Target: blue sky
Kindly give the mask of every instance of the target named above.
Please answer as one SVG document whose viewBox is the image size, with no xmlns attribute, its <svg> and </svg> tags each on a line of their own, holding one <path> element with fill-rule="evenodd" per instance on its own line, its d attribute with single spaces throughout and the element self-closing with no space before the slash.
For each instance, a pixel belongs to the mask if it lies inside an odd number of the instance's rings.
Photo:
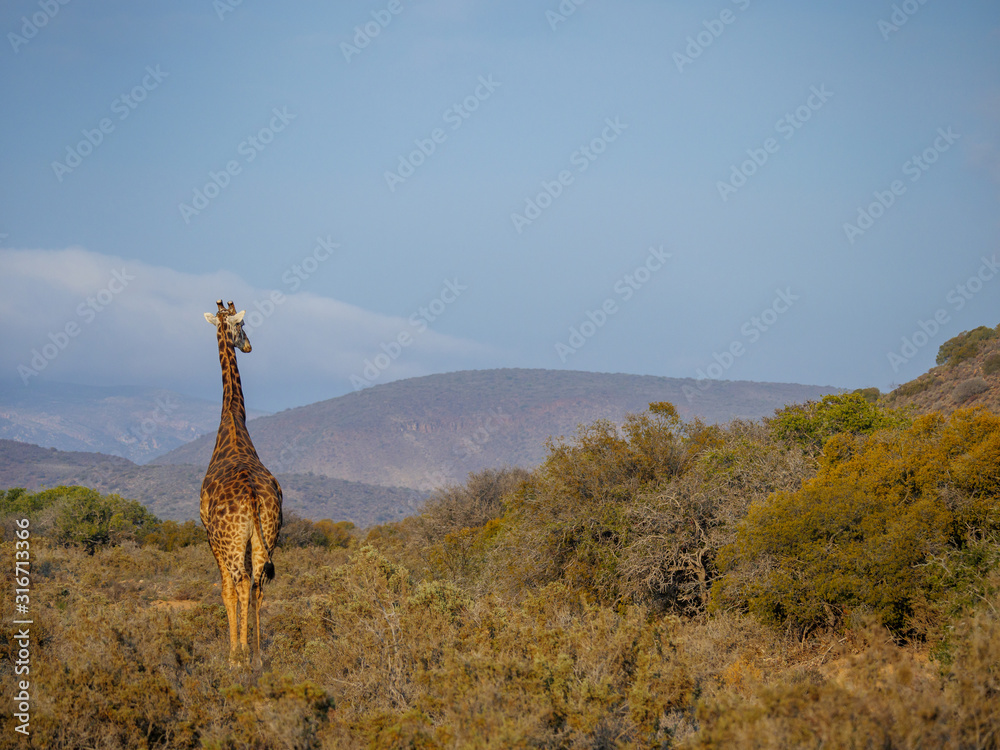
<svg viewBox="0 0 1000 750">
<path fill-rule="evenodd" d="M 248 401 L 258 409 L 279 410 L 404 377 L 469 368 L 531 367 L 881 388 L 908 381 L 932 366 L 939 344 L 964 329 L 1000 323 L 1000 247 L 1000 6 L 994 2 L 664 2 L 443 0 L 276 4 L 258 0 L 149 3 L 16 0 L 0 9 L 0 85 L 8 115 L 0 120 L 0 380 L 25 389 L 42 380 L 104 385 L 145 384 L 208 398 L 218 397 L 218 364 L 211 331 L 202 318 L 220 296 L 247 310 L 253 353 L 240 359 Z"/>
</svg>

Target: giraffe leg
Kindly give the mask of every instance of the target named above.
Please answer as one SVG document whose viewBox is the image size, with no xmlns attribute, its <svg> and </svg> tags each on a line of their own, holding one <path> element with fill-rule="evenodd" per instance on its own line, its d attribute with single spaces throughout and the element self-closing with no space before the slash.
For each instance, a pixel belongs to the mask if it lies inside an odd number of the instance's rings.
<svg viewBox="0 0 1000 750">
<path fill-rule="evenodd" d="M 262 664 L 262 659 L 260 643 L 260 612 L 263 596 L 263 582 L 262 577 L 257 583 L 254 591 L 254 595 L 256 622 L 257 656 L 258 662 Z"/>
<path fill-rule="evenodd" d="M 236 587 L 229 572 L 222 569 L 222 596 L 227 615 L 229 629 L 230 651 L 230 661 L 234 660 L 237 652 L 238 636 L 238 608 L 239 602 Z"/>
<path fill-rule="evenodd" d="M 260 610 L 262 605 L 266 566 L 268 562 L 268 558 L 263 541 L 255 528 L 249 551 L 249 566 L 252 572 L 254 586 L 253 590 L 255 609 L 257 649 L 257 658 L 258 664 L 262 664 L 262 659 L 260 641 L 261 636 L 260 621 Z"/>
<path fill-rule="evenodd" d="M 240 630 L 240 647 L 243 657 L 247 657 L 249 653 L 248 635 L 249 613 L 252 581 L 248 576 L 244 575 L 240 580 L 237 586 L 239 597 L 239 607 L 241 615 Z"/>
</svg>

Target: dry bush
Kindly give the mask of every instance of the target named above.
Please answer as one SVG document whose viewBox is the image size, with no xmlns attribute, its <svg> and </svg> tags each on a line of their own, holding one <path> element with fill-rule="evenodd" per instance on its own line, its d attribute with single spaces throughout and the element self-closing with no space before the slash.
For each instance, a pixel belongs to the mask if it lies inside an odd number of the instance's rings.
<svg viewBox="0 0 1000 750">
<path fill-rule="evenodd" d="M 704 701 L 698 710 L 699 732 L 685 741 L 682 748 L 746 748 L 777 749 L 792 747 L 853 748 L 899 748 L 932 747 L 947 750 L 1000 747 L 1000 622 L 995 611 L 984 611 L 958 625 L 961 644 L 950 667 L 943 670 L 911 650 L 896 647 L 885 631 L 871 626 L 855 633 L 854 653 L 845 652 L 823 670 L 790 670 L 769 681 L 759 681 L 745 697 L 733 691 L 718 694 Z"/>
<path fill-rule="evenodd" d="M 712 582 L 717 576 L 716 557 L 720 548 L 733 540 L 737 522 L 745 515 L 747 506 L 774 491 L 796 489 L 815 472 L 815 461 L 800 448 L 773 439 L 767 426 L 738 420 L 725 427 L 688 426 L 683 442 L 672 429 L 659 430 L 661 469 L 643 474 L 630 441 L 609 432 L 602 423 L 581 433 L 576 444 L 556 447 L 546 464 L 512 498 L 511 511 L 495 526 L 487 527 L 467 541 L 472 550 L 485 547 L 482 579 L 511 597 L 558 579 L 607 603 L 621 602 L 646 603 L 684 615 L 704 614 Z M 648 454 L 656 453 L 651 439 L 643 447 Z"/>
<path fill-rule="evenodd" d="M 982 369 L 983 375 L 986 376 L 992 375 L 1000 371 L 1000 353 L 994 353 L 989 355 L 983 360 Z"/>
<path fill-rule="evenodd" d="M 283 511 L 282 516 L 282 524 L 276 545 L 281 548 L 312 546 L 323 546 L 326 542 L 326 535 L 309 519 L 303 517 L 292 511 Z"/>
<path fill-rule="evenodd" d="M 672 479 L 656 491 L 642 494 L 628 507 L 626 513 L 630 526 L 629 540 L 622 551 L 619 569 L 623 594 L 635 601 L 647 601 L 682 614 L 702 614 L 707 607 L 710 587 L 717 576 L 716 560 L 719 550 L 735 538 L 736 526 L 752 502 L 763 500 L 772 492 L 798 489 L 804 480 L 815 472 L 815 463 L 799 449 L 787 447 L 771 439 L 767 427 L 754 423 L 737 421 L 717 432 L 714 446 L 701 451 L 691 462 L 687 472 Z"/>
<path fill-rule="evenodd" d="M 989 384 L 983 377 L 974 377 L 964 380 L 956 385 L 953 392 L 953 399 L 956 404 L 961 404 L 973 397 L 989 390 L 990 388 Z"/>
<path fill-rule="evenodd" d="M 426 544 L 439 543 L 446 535 L 463 529 L 482 527 L 491 520 L 501 517 L 506 509 L 505 497 L 516 490 L 531 475 L 526 470 L 517 468 L 505 468 L 498 470 L 488 469 L 471 473 L 465 484 L 445 487 L 434 492 L 421 510 L 421 526 Z"/>
<path fill-rule="evenodd" d="M 509 498 L 531 477 L 528 471 L 517 468 L 506 468 L 499 470 L 488 469 L 471 473 L 464 485 L 446 487 L 437 491 L 429 498 L 416 522 L 417 542 L 415 546 L 424 553 L 416 569 L 433 577 L 443 577 L 467 585 L 478 575 L 485 551 L 483 529 L 504 515 Z"/>
</svg>

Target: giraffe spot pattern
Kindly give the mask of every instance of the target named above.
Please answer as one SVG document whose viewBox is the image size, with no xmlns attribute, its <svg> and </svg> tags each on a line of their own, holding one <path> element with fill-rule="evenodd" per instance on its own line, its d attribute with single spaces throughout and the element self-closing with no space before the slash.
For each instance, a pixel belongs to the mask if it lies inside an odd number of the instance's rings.
<svg viewBox="0 0 1000 750">
<path fill-rule="evenodd" d="M 282 523 L 282 495 L 280 485 L 259 459 L 245 425 L 246 414 L 234 347 L 242 336 L 242 323 L 230 323 L 227 318 L 236 312 L 232 302 L 226 311 L 220 300 L 217 318 L 217 337 L 223 380 L 223 409 L 215 449 L 202 485 L 200 514 L 223 580 L 223 597 L 229 620 L 231 653 L 248 650 L 247 623 L 252 590 L 257 589 L 256 603 L 258 623 L 262 588 L 266 571 L 273 575 L 272 555 Z M 258 651 L 260 635 L 258 627 Z"/>
</svg>

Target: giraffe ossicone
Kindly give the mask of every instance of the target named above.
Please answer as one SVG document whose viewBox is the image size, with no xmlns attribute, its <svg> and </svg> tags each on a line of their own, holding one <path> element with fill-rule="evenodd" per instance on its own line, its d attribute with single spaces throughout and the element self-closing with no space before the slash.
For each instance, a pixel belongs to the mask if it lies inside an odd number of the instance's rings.
<svg viewBox="0 0 1000 750">
<path fill-rule="evenodd" d="M 272 555 L 282 523 L 282 495 L 280 485 L 259 459 L 246 427 L 246 413 L 235 351 L 251 352 L 250 342 L 243 329 L 244 310 L 237 312 L 232 300 L 226 308 L 219 299 L 217 313 L 205 313 L 206 320 L 216 328 L 223 385 L 222 413 L 214 451 L 201 488 L 200 515 L 222 578 L 222 596 L 228 618 L 230 641 L 230 661 L 236 661 L 249 656 L 248 631 L 251 596 L 254 602 L 256 624 L 257 656 L 260 661 L 260 615 L 264 581 L 274 578 Z"/>
</svg>

